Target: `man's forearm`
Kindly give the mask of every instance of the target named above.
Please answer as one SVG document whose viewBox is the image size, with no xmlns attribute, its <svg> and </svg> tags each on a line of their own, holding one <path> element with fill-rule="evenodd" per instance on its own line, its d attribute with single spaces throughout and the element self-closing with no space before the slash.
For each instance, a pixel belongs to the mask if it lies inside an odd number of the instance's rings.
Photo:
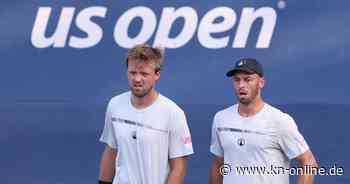
<svg viewBox="0 0 350 184">
<path fill-rule="evenodd" d="M 170 167 L 170 171 L 167 180 L 167 184 L 183 184 L 184 182 L 184 178 L 186 174 L 187 166 L 187 162 L 186 157 L 180 157 L 173 159 L 169 160 Z"/>
<path fill-rule="evenodd" d="M 301 167 L 304 169 L 307 167 L 316 168 L 318 167 L 317 162 L 315 158 L 310 150 L 309 150 L 304 153 L 296 158 L 296 160 L 298 160 Z M 307 171 L 306 170 L 302 170 L 304 171 L 300 176 L 299 174 L 298 183 L 301 184 L 311 184 L 313 183 L 313 179 L 316 174 L 313 169 L 312 173 L 307 173 Z"/>
<path fill-rule="evenodd" d="M 113 181 L 113 180 L 115 173 L 115 164 L 116 154 L 115 150 L 112 149 L 108 147 L 106 147 L 102 155 L 100 166 L 99 180 L 102 181 L 109 182 Z"/>
<path fill-rule="evenodd" d="M 314 175 L 309 175 L 303 174 L 305 175 L 300 175 L 298 179 L 298 183 L 301 184 L 313 184 L 313 181 Z"/>
<path fill-rule="evenodd" d="M 184 179 L 185 175 L 184 171 L 178 171 L 174 170 L 170 172 L 168 176 L 167 183 L 168 184 L 182 184 L 184 183 Z"/>
<path fill-rule="evenodd" d="M 310 166 L 314 168 L 318 167 L 317 166 L 315 162 L 310 162 L 311 165 L 304 165 L 302 166 L 303 170 L 303 172 L 300 176 L 299 174 L 298 180 L 298 184 L 313 184 L 313 180 L 316 173 L 313 173 L 315 171 L 311 171 L 313 172 L 311 173 L 306 173 L 308 172 L 304 169 L 307 167 L 311 167 Z"/>
<path fill-rule="evenodd" d="M 212 166 L 210 167 L 209 174 L 209 184 L 222 184 L 223 182 L 223 177 L 220 173 L 220 168 L 224 163 L 224 157 L 214 156 Z"/>
<path fill-rule="evenodd" d="M 219 171 L 219 168 L 214 166 L 214 168 L 213 166 L 210 170 L 209 177 L 209 184 L 222 184 L 223 180 L 222 182 L 223 178 Z"/>
</svg>

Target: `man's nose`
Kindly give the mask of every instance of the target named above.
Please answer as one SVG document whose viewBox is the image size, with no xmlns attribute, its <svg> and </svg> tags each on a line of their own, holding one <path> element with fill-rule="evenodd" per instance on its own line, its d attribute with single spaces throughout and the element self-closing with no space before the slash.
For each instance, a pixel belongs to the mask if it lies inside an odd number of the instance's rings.
<svg viewBox="0 0 350 184">
<path fill-rule="evenodd" d="M 142 78 L 143 77 L 139 74 L 135 74 L 134 79 L 135 82 L 140 82 Z"/>
<path fill-rule="evenodd" d="M 236 84 L 238 88 L 239 89 L 243 88 L 245 86 L 244 82 L 240 81 L 239 81 L 237 82 L 236 83 Z"/>
</svg>

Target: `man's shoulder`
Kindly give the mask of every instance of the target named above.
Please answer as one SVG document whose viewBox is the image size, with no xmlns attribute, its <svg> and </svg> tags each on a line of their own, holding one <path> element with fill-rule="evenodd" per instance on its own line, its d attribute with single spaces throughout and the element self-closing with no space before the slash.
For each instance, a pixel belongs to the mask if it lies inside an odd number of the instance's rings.
<svg viewBox="0 0 350 184">
<path fill-rule="evenodd" d="M 274 106 L 267 103 L 264 104 L 265 112 L 271 115 L 279 117 L 277 116 L 283 116 L 285 113 L 280 109 Z"/>
<path fill-rule="evenodd" d="M 172 100 L 169 98 L 161 94 L 159 94 L 159 96 L 161 103 L 161 108 L 163 108 L 165 110 L 177 113 L 183 113 L 183 111 L 181 107 Z"/>
<path fill-rule="evenodd" d="M 237 110 L 238 104 L 233 104 L 235 105 L 232 105 L 221 110 L 220 110 L 217 112 L 216 113 L 214 117 L 215 118 L 225 118 L 225 117 L 234 115 Z"/>
<path fill-rule="evenodd" d="M 129 101 L 127 100 L 130 100 L 130 93 L 132 92 L 128 91 L 126 92 L 124 92 L 118 95 L 112 97 L 109 101 L 109 106 L 116 104 L 120 105 L 120 103 L 124 103 Z"/>
<path fill-rule="evenodd" d="M 266 106 L 267 110 L 265 111 L 267 115 L 269 115 L 272 120 L 276 123 L 277 123 L 277 126 L 282 126 L 287 125 L 291 122 L 294 122 L 294 119 L 287 113 L 278 108 L 268 104 L 266 104 Z"/>
</svg>

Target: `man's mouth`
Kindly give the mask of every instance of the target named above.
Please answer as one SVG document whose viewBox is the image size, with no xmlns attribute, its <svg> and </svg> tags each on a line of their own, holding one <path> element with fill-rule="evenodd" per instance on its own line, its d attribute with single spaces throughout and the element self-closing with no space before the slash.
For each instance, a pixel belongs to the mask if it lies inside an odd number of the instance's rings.
<svg viewBox="0 0 350 184">
<path fill-rule="evenodd" d="M 142 85 L 133 85 L 133 89 L 137 90 L 141 90 L 142 89 Z"/>
</svg>

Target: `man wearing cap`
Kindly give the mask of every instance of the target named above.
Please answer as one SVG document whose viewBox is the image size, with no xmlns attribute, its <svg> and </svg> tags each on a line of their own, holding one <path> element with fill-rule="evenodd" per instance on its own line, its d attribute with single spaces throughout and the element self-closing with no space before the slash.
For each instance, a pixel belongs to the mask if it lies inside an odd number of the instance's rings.
<svg viewBox="0 0 350 184">
<path fill-rule="evenodd" d="M 290 160 L 295 159 L 299 164 L 299 168 L 293 168 L 299 170 L 298 177 L 299 184 L 309 184 L 313 183 L 313 176 L 317 167 L 316 161 L 305 140 L 298 130 L 295 122 L 292 117 L 267 103 L 261 98 L 261 91 L 264 86 L 265 81 L 262 66 L 256 59 L 250 58 L 243 58 L 236 62 L 235 67 L 226 73 L 227 77 L 232 77 L 235 94 L 240 102 L 216 113 L 213 121 L 210 150 L 214 156 L 212 165 L 210 171 L 209 184 L 232 184 L 236 183 L 243 184 L 288 184 L 290 172 Z"/>
</svg>

